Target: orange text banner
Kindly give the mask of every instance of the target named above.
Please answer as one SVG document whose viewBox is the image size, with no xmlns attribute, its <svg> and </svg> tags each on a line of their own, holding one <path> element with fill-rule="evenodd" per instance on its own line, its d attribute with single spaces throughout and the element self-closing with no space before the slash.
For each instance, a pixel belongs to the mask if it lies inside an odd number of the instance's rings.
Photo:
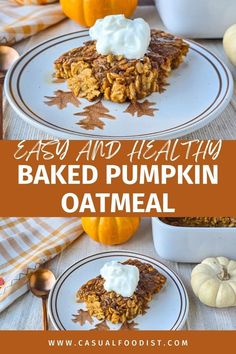
<svg viewBox="0 0 236 354">
<path fill-rule="evenodd" d="M 111 215 L 124 216 L 128 215 L 165 216 L 236 216 L 236 210 L 236 168 L 235 163 L 236 141 L 187 141 L 181 140 L 153 141 L 67 141 L 51 140 L 53 141 L 0 141 L 1 172 L 0 177 L 1 198 L 0 209 L 0 216 L 54 216 Z"/>
<path fill-rule="evenodd" d="M 226 331 L 191 331 L 164 332 L 156 331 L 124 331 L 114 331 L 110 332 L 104 331 L 103 332 L 79 331 L 56 332 L 52 331 L 47 332 L 33 331 L 0 331 L 1 348 L 2 352 L 11 353 L 37 354 L 46 353 L 95 353 L 134 353 L 179 353 L 192 354 L 207 353 L 222 354 L 222 352 L 231 351 L 235 338 L 235 331 L 230 332 Z"/>
</svg>

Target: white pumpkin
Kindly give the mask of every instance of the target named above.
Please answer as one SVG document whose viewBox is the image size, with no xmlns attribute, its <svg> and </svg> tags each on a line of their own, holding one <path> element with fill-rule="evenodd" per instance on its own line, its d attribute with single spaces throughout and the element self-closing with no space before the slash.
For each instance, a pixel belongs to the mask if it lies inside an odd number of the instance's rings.
<svg viewBox="0 0 236 354">
<path fill-rule="evenodd" d="M 227 55 L 230 61 L 236 66 L 236 24 L 234 25 L 233 25 L 225 32 L 223 40 L 223 44 L 225 52 Z"/>
<path fill-rule="evenodd" d="M 192 271 L 191 280 L 192 289 L 201 302 L 208 306 L 221 308 L 226 307 L 236 306 L 236 261 L 228 259 L 224 257 L 219 257 L 215 258 L 209 258 L 205 259 L 202 263 L 197 265 Z"/>
</svg>

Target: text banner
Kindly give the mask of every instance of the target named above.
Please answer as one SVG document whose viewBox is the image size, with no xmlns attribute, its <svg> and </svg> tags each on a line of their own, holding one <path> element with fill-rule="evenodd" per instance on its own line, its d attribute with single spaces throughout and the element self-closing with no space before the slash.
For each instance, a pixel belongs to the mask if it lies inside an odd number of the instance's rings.
<svg viewBox="0 0 236 354">
<path fill-rule="evenodd" d="M 236 150 L 236 141 L 185 141 L 181 140 L 155 141 L 67 141 L 51 140 L 53 141 L 0 141 L 1 172 L 0 177 L 1 195 L 0 216 L 69 216 L 110 215 L 125 216 L 129 215 L 162 216 L 236 216 L 236 190 L 235 185 L 236 177 L 235 158 L 232 152 Z"/>
</svg>

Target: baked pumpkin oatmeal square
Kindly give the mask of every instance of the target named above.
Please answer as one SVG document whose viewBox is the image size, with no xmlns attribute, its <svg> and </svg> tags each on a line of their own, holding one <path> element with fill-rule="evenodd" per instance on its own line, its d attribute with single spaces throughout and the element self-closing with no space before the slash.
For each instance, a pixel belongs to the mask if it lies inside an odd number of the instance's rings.
<svg viewBox="0 0 236 354">
<path fill-rule="evenodd" d="M 179 66 L 187 54 L 189 48 L 188 44 L 180 38 L 158 30 L 152 30 L 150 44 L 147 52 L 142 59 L 127 59 L 121 55 L 100 55 L 96 49 L 96 41 L 88 41 L 82 47 L 76 48 L 64 54 L 55 61 L 55 76 L 58 78 L 63 78 L 67 80 L 68 86 L 76 96 L 87 99 L 91 101 L 101 98 L 115 102 L 120 103 L 142 99 L 154 92 L 162 92 L 166 83 L 167 78 L 172 70 Z"/>
<path fill-rule="evenodd" d="M 136 266 L 139 270 L 140 277 L 139 280 L 138 285 L 134 293 L 131 297 L 124 297 L 113 291 L 106 291 L 104 287 L 104 279 L 100 276 L 90 280 L 80 288 L 76 295 L 78 302 L 85 302 L 88 311 L 90 316 L 94 316 L 99 320 L 108 320 L 115 324 L 120 323 L 124 323 L 134 318 L 138 315 L 144 315 L 150 302 L 155 294 L 159 293 L 166 281 L 166 278 L 155 269 L 151 264 L 143 263 L 135 259 L 130 259 L 121 263 L 124 265 L 131 265 Z"/>
</svg>

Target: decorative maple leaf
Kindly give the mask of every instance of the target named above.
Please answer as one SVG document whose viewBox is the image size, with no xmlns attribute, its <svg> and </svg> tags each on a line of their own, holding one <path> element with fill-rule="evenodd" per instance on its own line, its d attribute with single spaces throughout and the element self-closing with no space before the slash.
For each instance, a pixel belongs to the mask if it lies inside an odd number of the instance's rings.
<svg viewBox="0 0 236 354">
<path fill-rule="evenodd" d="M 82 326 L 87 322 L 89 322 L 91 325 L 93 322 L 93 320 L 88 311 L 85 311 L 81 309 L 78 312 L 78 314 L 74 314 L 71 316 L 75 317 L 71 320 L 75 323 L 80 323 L 81 327 Z"/>
<path fill-rule="evenodd" d="M 123 112 L 131 114 L 133 116 L 135 116 L 136 113 L 138 117 L 145 116 L 154 116 L 154 111 L 157 111 L 157 109 L 153 108 L 150 107 L 156 104 L 154 102 L 150 102 L 147 100 L 146 100 L 142 102 L 135 101 L 130 103 L 126 110 Z"/>
<path fill-rule="evenodd" d="M 3 278 L 1 276 L 0 278 L 0 288 L 4 286 L 5 282 Z"/>
<path fill-rule="evenodd" d="M 77 107 L 79 107 L 81 103 L 80 102 L 78 98 L 72 92 L 68 91 L 67 91 L 58 90 L 54 92 L 55 96 L 45 96 L 45 98 L 49 101 L 45 101 L 45 105 L 46 103 L 49 107 L 50 106 L 56 105 L 59 109 L 63 109 L 66 108 L 69 103 Z"/>
<path fill-rule="evenodd" d="M 92 331 L 109 331 L 110 329 L 110 328 L 107 324 L 106 320 L 102 321 L 104 322 L 98 323 L 98 324 L 94 326 L 96 327 L 90 330 Z"/>
<path fill-rule="evenodd" d="M 136 327 L 138 324 L 133 321 L 131 322 L 124 322 L 120 328 L 120 330 L 140 330 L 137 328 Z"/>
<path fill-rule="evenodd" d="M 75 113 L 76 116 L 81 116 L 85 117 L 84 119 L 80 120 L 77 124 L 81 126 L 81 128 L 88 130 L 93 130 L 96 128 L 103 129 L 103 128 L 105 124 L 101 119 L 102 118 L 115 119 L 115 117 L 109 114 L 109 110 L 105 107 L 101 101 L 98 102 L 92 105 L 88 106 L 85 107 L 83 112 Z"/>
</svg>

